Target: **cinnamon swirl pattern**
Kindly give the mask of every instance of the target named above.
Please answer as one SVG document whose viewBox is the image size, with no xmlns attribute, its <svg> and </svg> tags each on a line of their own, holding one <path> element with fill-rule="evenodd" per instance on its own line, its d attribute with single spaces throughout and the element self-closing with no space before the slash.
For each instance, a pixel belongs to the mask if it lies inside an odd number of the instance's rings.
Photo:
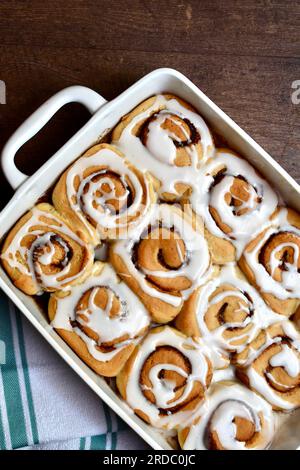
<svg viewBox="0 0 300 470">
<path fill-rule="evenodd" d="M 255 285 L 261 293 L 266 302 L 270 305 L 273 310 L 288 317 L 295 312 L 300 303 L 300 215 L 291 209 L 285 208 L 281 208 L 274 214 L 268 227 L 256 236 L 246 247 L 239 261 L 239 265 L 246 275 L 251 283 Z"/>
<path fill-rule="evenodd" d="M 183 450 L 262 450 L 268 447 L 274 435 L 275 429 L 275 417 L 270 406 L 265 400 L 242 385 L 234 382 L 226 382 L 222 383 L 218 383 L 211 387 L 206 401 L 200 410 L 199 415 L 191 426 L 185 428 L 178 433 L 179 442 Z"/>
<path fill-rule="evenodd" d="M 66 291 L 53 293 L 50 298 L 49 305 L 49 317 L 52 325 L 73 349 L 93 370 L 102 375 L 111 377 L 117 375 L 134 349 L 136 341 L 146 332 L 150 322 L 150 318 L 144 306 L 123 282 L 119 280 L 111 267 L 107 264 L 96 262 L 93 267 L 91 276 L 82 283 Z"/>
<path fill-rule="evenodd" d="M 113 143 L 121 149 L 134 164 L 143 171 L 147 169 L 157 182 L 159 195 L 166 200 L 174 200 L 179 198 L 195 185 L 195 177 L 199 168 L 209 157 L 213 155 L 214 147 L 212 136 L 205 122 L 193 107 L 178 97 L 169 94 L 153 96 L 142 103 L 125 117 L 121 121 L 114 130 L 112 134 Z"/>
<path fill-rule="evenodd" d="M 1 263 L 15 286 L 31 296 L 42 294 L 48 305 L 48 315 L 51 326 L 80 359 L 97 374 L 103 376 L 143 421 L 178 438 L 182 449 L 264 449 L 269 446 L 276 428 L 276 411 L 292 411 L 300 406 L 300 334 L 296 327 L 300 322 L 300 214 L 286 207 L 267 181 L 244 159 L 229 149 L 216 148 L 209 127 L 195 109 L 181 98 L 166 93 L 150 97 L 122 118 L 101 143 L 94 145 L 68 167 L 60 177 L 51 194 L 53 204 L 37 204 L 19 220 L 4 240 L 1 250 Z"/>
<path fill-rule="evenodd" d="M 80 158 L 62 175 L 53 192 L 53 201 L 55 208 L 66 216 L 75 227 L 83 233 L 87 240 L 95 244 L 99 243 L 99 240 L 108 238 L 113 239 L 130 237 L 132 233 L 143 220 L 155 197 L 149 178 L 128 163 L 120 151 L 109 144 L 100 144 L 91 148 Z"/>
<path fill-rule="evenodd" d="M 167 429 L 173 429 L 192 417 L 195 411 L 204 398 L 205 392 L 211 381 L 212 375 L 212 366 L 203 346 L 170 327 L 166 326 L 152 329 L 140 345 L 136 349 L 120 373 L 117 377 L 117 385 L 121 395 L 140 417 L 155 427 Z"/>
<path fill-rule="evenodd" d="M 110 259 L 118 274 L 140 298 L 147 308 L 156 322 L 163 323 L 170 321 L 179 313 L 184 299 L 190 294 L 192 289 L 204 282 L 211 273 L 210 262 L 210 257 L 206 241 L 203 235 L 203 227 L 200 221 L 194 221 L 176 205 L 162 204 L 155 207 L 148 221 L 148 226 L 142 231 L 137 232 L 132 240 L 121 240 L 112 246 L 110 252 Z"/>
<path fill-rule="evenodd" d="M 244 364 L 237 371 L 238 377 L 250 387 L 266 399 L 272 405 L 274 410 L 282 410 L 287 411 L 295 409 L 300 406 L 300 336 L 292 322 L 287 320 L 284 322 L 275 324 L 264 330 L 258 336 L 237 358 L 237 363 Z"/>
<path fill-rule="evenodd" d="M 250 164 L 229 150 L 225 149 L 218 149 L 215 156 L 200 170 L 198 194 L 191 200 L 196 212 L 203 216 L 208 233 L 207 238 L 213 246 L 214 256 L 214 262 L 234 261 L 235 257 L 239 257 L 244 246 L 255 231 L 267 222 L 277 206 L 278 198 L 266 180 L 259 176 Z"/>
<path fill-rule="evenodd" d="M 6 238 L 2 248 L 1 261 L 7 273 L 13 281 L 14 285 L 28 295 L 35 295 L 47 291 L 53 291 L 62 289 L 69 285 L 78 283 L 89 275 L 93 261 L 93 252 L 90 246 L 77 236 L 50 204 L 42 203 L 36 206 L 21 218 L 11 231 Z"/>
<path fill-rule="evenodd" d="M 195 290 L 185 303 L 180 313 L 175 320 L 176 326 L 179 330 L 190 336 L 201 337 L 214 352 L 220 355 L 220 365 L 222 368 L 222 361 L 229 361 L 230 355 L 241 352 L 257 335 L 261 330 L 271 324 L 281 320 L 281 316 L 274 313 L 265 303 L 254 288 L 247 282 L 242 274 L 235 266 L 231 264 L 222 268 L 215 277 L 203 286 Z"/>
</svg>

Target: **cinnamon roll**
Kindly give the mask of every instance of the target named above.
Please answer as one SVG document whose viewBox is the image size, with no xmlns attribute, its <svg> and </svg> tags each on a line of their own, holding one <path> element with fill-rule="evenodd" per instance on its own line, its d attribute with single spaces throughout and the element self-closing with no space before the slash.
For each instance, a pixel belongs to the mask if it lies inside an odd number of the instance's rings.
<svg viewBox="0 0 300 470">
<path fill-rule="evenodd" d="M 143 341 L 136 348 L 117 378 L 117 385 L 121 395 L 139 416 L 147 422 L 158 428 L 174 429 L 184 421 L 192 418 L 195 411 L 204 398 L 205 392 L 211 381 L 212 375 L 212 366 L 203 346 L 169 326 L 153 328 Z"/>
<path fill-rule="evenodd" d="M 121 240 L 111 246 L 110 253 L 110 259 L 118 274 L 140 298 L 156 322 L 165 323 L 173 319 L 180 311 L 183 301 L 197 285 L 205 282 L 211 272 L 210 257 L 206 241 L 203 235 L 203 226 L 200 220 L 193 220 L 178 207 L 174 205 L 162 204 L 153 208 L 146 229 L 137 231 L 131 240 Z"/>
<path fill-rule="evenodd" d="M 93 252 L 90 245 L 84 242 L 69 226 L 50 204 L 42 203 L 34 207 L 20 219 L 7 236 L 4 242 L 1 253 L 1 261 L 5 270 L 15 286 L 28 295 L 35 295 L 47 291 L 55 291 L 80 282 L 90 273 L 93 262 Z"/>
<path fill-rule="evenodd" d="M 215 277 L 210 280 L 203 286 L 196 289 L 186 301 L 181 311 L 175 320 L 176 327 L 181 331 L 190 336 L 200 337 L 215 353 L 220 355 L 220 367 L 224 361 L 228 363 L 230 356 L 235 352 L 240 352 L 255 338 L 262 328 L 282 319 L 269 309 L 257 292 L 245 279 L 243 275 L 235 265 L 229 265 L 222 268 Z"/>
<path fill-rule="evenodd" d="M 195 179 L 198 169 L 214 152 L 214 143 L 210 132 L 205 122 L 193 107 L 181 99 L 171 94 L 152 96 L 138 106 L 121 120 L 112 133 L 112 141 L 131 159 L 132 163 L 142 170 L 147 170 L 154 178 L 158 186 L 159 196 L 168 201 L 178 199 L 196 184 Z"/>
<path fill-rule="evenodd" d="M 94 244 L 99 243 L 99 239 L 113 239 L 130 237 L 132 233 L 142 222 L 155 198 L 151 182 L 147 176 L 138 170 L 126 160 L 123 154 L 113 146 L 106 144 L 100 144 L 89 149 L 86 153 L 67 169 L 58 182 L 53 192 L 53 203 L 58 211 L 68 218 L 71 224 L 83 233 L 86 239 Z"/>
<path fill-rule="evenodd" d="M 295 409 L 300 406 L 300 335 L 291 321 L 287 320 L 283 322 L 275 324 L 262 331 L 244 351 L 237 356 L 236 362 L 241 365 L 237 370 L 237 375 L 245 384 L 265 398 L 273 407 L 273 409 L 287 411 Z"/>
<path fill-rule="evenodd" d="M 193 424 L 179 431 L 178 437 L 181 448 L 185 450 L 262 450 L 267 448 L 270 444 L 274 435 L 275 429 L 275 417 L 272 411 L 272 407 L 262 398 L 242 385 L 235 382 L 221 382 L 211 386 L 205 401 L 200 410 L 199 415 L 195 420 Z"/>
<path fill-rule="evenodd" d="M 228 149 L 218 149 L 214 158 L 209 160 L 201 170 L 199 175 L 198 192 L 196 200 L 192 200 L 192 204 L 197 213 L 203 217 L 207 231 L 206 235 L 213 254 L 213 261 L 221 264 L 234 260 L 239 257 L 243 248 L 253 233 L 265 223 L 277 207 L 278 198 L 266 180 L 259 175 L 250 164 Z"/>
<path fill-rule="evenodd" d="M 66 291 L 62 291 L 51 294 L 48 311 L 51 324 L 61 336 L 77 354 L 87 364 L 97 373 L 109 377 L 116 376 L 121 369 L 132 352 L 138 339 L 146 332 L 150 322 L 150 318 L 144 306 L 127 286 L 119 280 L 111 267 L 107 263 L 95 262 L 91 275 L 82 283 L 73 287 Z"/>
<path fill-rule="evenodd" d="M 265 300 L 273 310 L 288 317 L 294 313 L 300 304 L 300 215 L 291 209 L 287 208 L 280 208 L 272 217 L 269 226 L 260 232 L 246 247 L 239 261 L 239 265 L 251 283 L 256 286 Z"/>
</svg>

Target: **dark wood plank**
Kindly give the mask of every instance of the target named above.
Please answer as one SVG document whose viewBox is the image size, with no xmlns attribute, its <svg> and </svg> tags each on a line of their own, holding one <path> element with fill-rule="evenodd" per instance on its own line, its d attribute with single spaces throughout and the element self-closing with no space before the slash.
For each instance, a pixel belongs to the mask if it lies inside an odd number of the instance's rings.
<svg viewBox="0 0 300 470">
<path fill-rule="evenodd" d="M 69 1 L 54 0 L 50 1 L 33 1 L 29 2 L 1 0 L 1 11 L 5 21 L 0 32 L 1 44 L 14 45 L 22 44 L 31 47 L 61 47 L 76 48 L 80 46 L 98 51 L 119 49 L 126 50 L 173 53 L 178 52 L 193 53 L 204 52 L 210 54 L 233 56 L 237 54 L 267 56 L 272 55 L 298 57 L 300 41 L 299 34 L 299 25 L 300 15 L 298 0 L 196 0 L 192 1 L 156 0 L 130 0 L 90 1 L 83 0 Z"/>
<path fill-rule="evenodd" d="M 0 150 L 13 130 L 46 99 L 61 88 L 74 84 L 91 86 L 110 100 L 143 75 L 157 67 L 174 67 L 188 76 L 279 161 L 300 182 L 299 152 L 300 105 L 293 105 L 291 100 L 292 82 L 300 78 L 300 2 L 272 0 L 216 1 L 115 1 L 34 1 L 28 2 L 2 0 L 0 4 L 0 79 L 5 81 L 7 86 L 7 105 L 0 105 Z M 68 110 L 63 110 L 45 132 L 24 147 L 17 156 L 18 165 L 30 173 L 51 155 L 89 116 L 79 105 Z M 0 179 L 1 205 L 7 202 L 12 193 L 1 175 Z"/>
</svg>

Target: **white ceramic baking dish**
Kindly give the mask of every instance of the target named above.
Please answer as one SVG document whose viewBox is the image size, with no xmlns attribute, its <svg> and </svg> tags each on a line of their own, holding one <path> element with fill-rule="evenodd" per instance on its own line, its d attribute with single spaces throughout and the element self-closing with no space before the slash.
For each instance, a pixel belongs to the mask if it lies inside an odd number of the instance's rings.
<svg viewBox="0 0 300 470">
<path fill-rule="evenodd" d="M 158 69 L 144 77 L 115 99 L 109 102 L 93 90 L 79 86 L 66 88 L 51 98 L 26 120 L 8 141 L 2 153 L 2 167 L 7 180 L 16 191 L 14 196 L 0 214 L 0 239 L 26 211 L 34 205 L 37 200 L 55 181 L 65 168 L 90 146 L 96 142 L 116 124 L 122 116 L 151 95 L 164 92 L 170 92 L 183 98 L 195 106 L 211 127 L 227 141 L 230 147 L 239 152 L 278 188 L 287 204 L 300 210 L 300 186 L 265 151 L 188 79 L 180 73 L 171 69 Z M 157 431 L 147 425 L 134 414 L 123 401 L 118 398 L 105 381 L 94 373 L 78 358 L 49 325 L 47 319 L 33 300 L 14 287 L 2 268 L 0 268 L 0 286 L 3 290 L 51 345 L 90 387 L 154 449 L 171 449 L 165 438 Z M 19 171 L 14 162 L 15 155 L 19 148 L 42 128 L 61 107 L 70 102 L 78 102 L 86 106 L 93 115 L 84 127 L 80 130 L 47 162 L 33 176 L 28 177 Z M 286 419 L 283 428 L 274 444 L 276 448 L 285 448 L 296 449 L 300 442 L 300 413 Z M 298 432 L 294 430 L 299 422 Z M 291 433 L 286 430 L 294 429 Z"/>
</svg>

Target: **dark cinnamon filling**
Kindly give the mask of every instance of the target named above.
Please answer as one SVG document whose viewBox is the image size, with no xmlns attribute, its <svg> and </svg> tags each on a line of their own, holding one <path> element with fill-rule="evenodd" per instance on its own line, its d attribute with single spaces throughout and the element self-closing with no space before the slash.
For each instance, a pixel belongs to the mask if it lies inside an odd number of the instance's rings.
<svg viewBox="0 0 300 470">
<path fill-rule="evenodd" d="M 175 267 L 167 263 L 163 255 L 163 250 L 159 249 L 157 258 L 161 266 L 169 270 L 175 271 L 180 269 L 183 265 L 187 264 L 188 260 L 188 251 L 185 252 L 185 260 L 179 265 Z M 155 229 L 160 228 L 164 228 L 171 232 L 171 233 L 175 233 L 175 226 L 169 227 L 165 227 L 160 220 L 157 224 L 149 226 L 147 228 L 141 236 L 140 238 L 143 240 L 148 239 L 152 239 L 151 234 Z M 134 265 L 138 270 L 143 269 L 139 261 L 138 251 L 139 247 L 140 241 L 138 241 L 132 246 L 131 258 Z M 152 282 L 151 280 L 148 282 Z"/>
<path fill-rule="evenodd" d="M 170 137 L 174 144 L 176 148 L 182 148 L 198 144 L 201 140 L 201 136 L 192 122 L 186 118 L 181 118 L 173 113 L 174 117 L 183 121 L 188 127 L 190 135 L 188 139 L 182 140 L 177 140 Z M 138 136 L 141 140 L 144 146 L 148 145 L 147 144 L 147 140 L 149 131 L 149 124 L 157 119 L 160 113 L 154 113 L 144 122 L 140 129 Z M 170 112 L 169 114 L 171 117 L 172 115 Z"/>
<path fill-rule="evenodd" d="M 95 348 L 101 352 L 106 353 L 108 353 L 113 351 L 117 348 L 116 347 L 115 345 L 109 345 L 105 343 L 101 343 L 100 345 L 98 344 L 95 345 Z M 69 319 L 71 325 L 73 329 L 78 328 L 82 333 L 86 334 L 84 327 L 76 320 L 73 320 Z"/>
<path fill-rule="evenodd" d="M 217 317 L 219 324 L 222 325 L 227 324 L 227 321 L 225 317 L 227 307 L 229 306 L 228 302 L 225 302 L 220 308 L 218 312 Z M 249 307 L 246 317 L 250 317 L 250 318 L 254 315 L 254 311 L 253 307 Z M 227 327 L 226 329 L 229 331 L 238 331 L 245 327 L 241 327 L 237 326 L 235 327 Z M 243 292 L 243 293 L 248 300 L 252 303 L 251 299 L 249 295 Z"/>
<path fill-rule="evenodd" d="M 222 168 L 217 174 L 213 176 L 213 180 L 210 185 L 209 190 L 210 191 L 222 181 L 227 174 L 227 168 Z M 238 216 L 239 206 L 236 206 L 236 199 L 233 195 L 232 197 L 229 205 L 233 208 L 233 213 Z M 248 184 L 247 178 L 242 175 L 238 174 L 239 175 L 231 175 L 238 179 Z M 251 185 L 254 189 L 256 193 L 256 200 L 258 205 L 261 204 L 262 200 L 262 196 L 258 196 L 257 189 Z"/>
<path fill-rule="evenodd" d="M 112 179 L 112 181 L 115 179 L 119 180 L 120 176 L 119 174 L 110 170 L 103 170 L 96 173 L 86 185 L 84 186 L 83 193 L 80 198 L 80 206 L 84 213 L 85 211 L 85 206 L 83 197 L 88 191 L 90 182 L 95 183 L 99 183 L 101 186 L 101 180 L 103 176 L 107 177 Z M 118 215 L 124 212 L 132 205 L 134 197 L 131 189 L 129 185 L 124 186 L 122 181 L 122 186 L 128 193 L 121 207 L 118 208 L 113 206 L 113 205 L 106 202 L 105 206 L 109 209 L 110 213 L 113 215 Z M 86 217 L 93 226 L 95 223 L 89 215 L 85 213 Z"/>
<path fill-rule="evenodd" d="M 284 231 L 282 232 L 277 232 L 271 235 L 267 241 L 265 243 L 260 250 L 258 257 L 258 260 L 260 264 L 264 266 L 269 273 L 268 264 L 268 262 L 266 266 L 266 261 L 265 259 L 266 255 L 266 251 L 270 244 L 272 244 L 273 240 L 277 238 L 279 234 L 284 235 L 288 235 L 296 236 L 298 235 L 293 233 L 293 232 Z M 288 248 L 289 250 L 288 246 L 283 252 L 278 267 L 281 271 L 285 271 L 285 272 L 289 271 L 288 265 L 289 263 L 289 255 Z M 300 268 L 298 268 L 296 272 L 300 273 Z"/>
<path fill-rule="evenodd" d="M 133 245 L 131 253 L 131 259 L 136 269 L 142 272 L 148 283 L 161 292 L 176 292 L 176 290 L 173 282 L 170 282 L 170 278 L 164 278 L 154 274 L 155 271 L 165 270 L 175 272 L 180 270 L 181 268 L 189 263 L 190 255 L 186 248 L 182 238 L 174 239 L 175 227 L 164 227 L 162 223 L 160 223 L 155 226 L 151 226 L 146 229 L 140 240 Z M 154 256 L 154 252 L 150 250 L 152 240 L 161 240 L 169 240 L 171 245 L 179 242 L 180 244 L 179 249 L 177 246 L 177 253 L 180 249 L 181 257 L 179 254 L 174 258 L 163 251 L 169 248 L 167 246 L 152 248 L 155 250 L 155 260 L 153 257 Z M 171 233 L 170 239 L 154 235 L 152 236 L 152 232 L 158 229 L 165 229 Z M 141 254 L 140 250 L 145 253 L 144 251 L 145 247 L 142 247 L 141 243 L 147 243 L 147 238 L 150 242 L 148 253 L 146 258 L 141 258 Z M 148 256 L 152 256 L 153 260 L 153 263 L 149 263 L 149 259 Z M 170 252 L 172 254 L 172 246 Z"/>
<path fill-rule="evenodd" d="M 69 263 L 73 256 L 73 249 L 67 241 L 62 239 L 58 234 L 52 234 L 49 239 L 49 243 L 53 244 L 55 248 L 55 252 L 51 259 L 51 263 L 48 266 L 48 268 L 51 268 L 56 272 L 63 270 L 68 263 Z M 41 256 L 45 255 L 45 251 L 47 246 L 47 242 L 46 244 L 41 243 L 36 245 L 32 255 L 32 260 L 34 264 L 38 263 Z M 65 245 L 68 249 L 66 251 Z"/>
<path fill-rule="evenodd" d="M 254 412 L 250 406 L 246 403 L 239 400 L 231 399 L 228 402 L 237 403 L 240 403 L 242 407 L 248 410 L 250 416 L 250 420 L 236 416 L 232 420 L 236 427 L 235 440 L 246 443 L 254 439 L 254 438 L 257 433 L 255 429 L 255 423 L 256 421 Z M 215 414 L 223 404 L 227 402 L 227 401 L 224 401 L 218 405 L 210 417 L 207 428 L 205 433 L 204 440 L 206 448 L 210 450 L 217 450 L 223 449 L 222 444 L 219 439 L 219 437 L 214 429 L 212 429 L 212 421 Z M 225 450 L 232 450 L 230 449 L 224 449 Z"/>
<path fill-rule="evenodd" d="M 272 381 L 272 370 L 274 369 L 268 362 L 268 364 L 264 372 L 264 377 L 269 386 L 282 394 L 282 393 L 286 393 L 288 394 L 293 388 L 298 387 L 299 387 L 300 383 L 300 380 L 298 376 L 297 385 L 293 384 L 292 385 L 276 383 L 275 379 L 274 377 Z M 285 344 L 291 347 L 291 341 L 289 337 L 280 334 L 279 338 L 281 338 L 280 344 L 282 345 Z M 265 349 L 265 351 L 271 350 L 274 345 L 275 344 L 271 344 L 270 346 Z M 278 366 L 281 367 L 283 366 Z"/>
<path fill-rule="evenodd" d="M 152 367 L 157 364 L 156 356 L 161 354 L 164 363 L 171 365 L 178 365 L 183 369 L 187 376 L 188 377 L 182 377 L 178 372 L 173 372 L 172 380 L 168 377 L 171 371 L 162 369 L 158 375 L 158 380 L 171 380 L 175 382 L 175 385 L 173 389 L 174 394 L 179 393 L 183 394 L 192 370 L 191 364 L 188 358 L 175 348 L 171 346 L 164 345 L 162 346 L 158 346 L 147 358 L 140 374 L 139 381 L 140 386 L 144 395 L 150 402 L 155 403 L 155 398 L 151 390 L 151 383 L 148 377 L 148 368 L 150 371 Z M 179 412 L 181 409 L 185 407 L 196 398 L 193 394 L 188 397 L 181 403 L 175 406 L 170 405 L 168 408 L 158 408 L 160 415 L 165 416 Z M 172 361 L 168 361 L 167 355 L 170 357 L 177 358 L 177 363 Z M 145 385 L 145 379 L 147 382 Z"/>
</svg>

